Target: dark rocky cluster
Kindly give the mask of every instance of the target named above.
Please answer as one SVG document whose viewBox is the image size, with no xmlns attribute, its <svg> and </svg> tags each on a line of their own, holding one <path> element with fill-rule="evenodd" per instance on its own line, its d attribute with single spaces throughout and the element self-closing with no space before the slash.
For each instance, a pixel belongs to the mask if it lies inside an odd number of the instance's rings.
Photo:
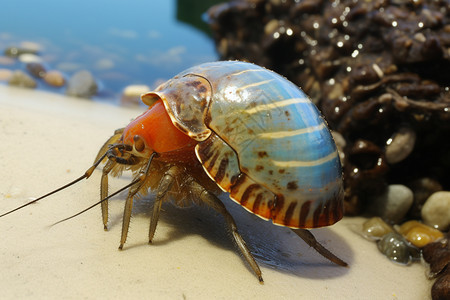
<svg viewBox="0 0 450 300">
<path fill-rule="evenodd" d="M 210 9 L 208 13 L 219 53 L 222 59 L 239 59 L 262 65 L 283 75 L 301 87 L 320 108 L 332 129 L 340 133 L 344 139 L 341 143 L 346 189 L 346 214 L 359 214 L 374 196 L 382 194 L 390 184 L 401 184 L 409 187 L 416 196 L 409 214 L 417 214 L 422 204 L 417 200 L 416 191 L 423 192 L 423 187 L 416 188 L 422 182 L 430 182 L 440 190 L 450 190 L 450 86 L 450 0 L 342 0 L 330 1 L 308 0 L 240 0 L 219 5 Z M 429 196 L 433 191 L 424 192 Z"/>
<path fill-rule="evenodd" d="M 446 238 L 440 241 L 432 243 L 426 246 L 423 250 L 423 256 L 425 260 L 430 264 L 430 270 L 431 276 L 436 278 L 431 291 L 432 295 L 432 299 L 448 299 L 450 292 L 450 234 L 447 234 Z"/>
</svg>

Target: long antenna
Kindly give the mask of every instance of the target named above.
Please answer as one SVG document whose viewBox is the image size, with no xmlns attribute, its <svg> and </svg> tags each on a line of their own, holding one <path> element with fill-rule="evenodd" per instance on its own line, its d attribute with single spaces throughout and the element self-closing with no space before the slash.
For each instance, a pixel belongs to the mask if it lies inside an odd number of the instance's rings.
<svg viewBox="0 0 450 300">
<path fill-rule="evenodd" d="M 63 219 L 49 226 L 53 226 L 63 222 L 71 219 L 91 209 L 105 201 L 106 201 L 114 196 L 136 184 L 144 181 L 148 172 L 150 168 L 151 163 L 154 157 L 158 155 L 156 152 L 153 152 L 150 157 L 145 168 L 141 169 L 138 176 L 130 183 L 113 193 L 106 197 L 102 199 L 98 202 L 92 205 L 73 215 Z"/>
<path fill-rule="evenodd" d="M 105 153 L 86 171 L 83 175 L 69 183 L 46 194 L 38 198 L 27 203 L 7 212 L 0 215 L 0 218 L 7 215 L 12 213 L 36 202 L 47 197 L 64 189 L 71 186 L 85 178 L 89 178 L 95 169 L 105 157 L 106 157 L 107 153 Z"/>
<path fill-rule="evenodd" d="M 82 180 L 82 179 L 87 178 L 86 174 L 85 174 L 80 177 L 69 183 L 55 190 L 36 199 L 18 207 L 14 209 L 0 215 L 0 217 L 2 217 L 21 209 L 38 201 L 49 196 L 62 190 Z"/>
<path fill-rule="evenodd" d="M 125 186 L 121 188 L 115 192 L 104 198 L 98 202 L 92 205 L 73 215 L 63 219 L 49 226 L 51 227 L 58 224 L 73 218 L 91 209 L 105 201 L 106 201 L 116 195 L 130 187 L 137 183 L 141 181 L 140 179 L 137 179 L 133 181 Z"/>
</svg>

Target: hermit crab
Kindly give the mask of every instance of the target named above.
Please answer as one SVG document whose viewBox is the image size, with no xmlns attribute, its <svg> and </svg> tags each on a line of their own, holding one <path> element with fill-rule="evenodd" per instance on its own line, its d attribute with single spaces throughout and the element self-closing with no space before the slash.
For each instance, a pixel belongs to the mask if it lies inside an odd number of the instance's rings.
<svg viewBox="0 0 450 300">
<path fill-rule="evenodd" d="M 222 214 L 237 246 L 261 283 L 263 282 L 261 270 L 238 230 L 232 216 L 217 196 L 222 192 L 227 192 L 230 198 L 252 213 L 275 224 L 292 228 L 304 240 L 326 258 L 343 267 L 347 264 L 323 247 L 307 229 L 331 225 L 343 217 L 343 187 L 341 165 L 335 144 L 325 121 L 315 106 L 297 86 L 276 73 L 250 63 L 235 61 L 225 61 L 202 64 L 184 71 L 160 86 L 154 91 L 142 95 L 142 101 L 148 106 L 147 110 L 124 128 L 117 130 L 102 146 L 92 166 L 80 177 L 65 186 L 0 216 L 3 216 L 61 190 L 91 175 L 100 164 L 104 164 L 101 179 L 101 203 L 103 223 L 106 230 L 108 221 L 108 199 L 122 190 L 129 189 L 125 205 L 119 250 L 123 248 L 127 238 L 133 203 L 137 195 L 146 195 L 150 189 L 155 192 L 155 201 L 150 221 L 149 242 L 153 240 L 163 201 L 169 198 L 181 205 L 185 203 L 203 203 Z M 117 176 L 129 169 L 133 174 L 132 182 L 113 194 L 108 195 L 108 175 Z"/>
</svg>

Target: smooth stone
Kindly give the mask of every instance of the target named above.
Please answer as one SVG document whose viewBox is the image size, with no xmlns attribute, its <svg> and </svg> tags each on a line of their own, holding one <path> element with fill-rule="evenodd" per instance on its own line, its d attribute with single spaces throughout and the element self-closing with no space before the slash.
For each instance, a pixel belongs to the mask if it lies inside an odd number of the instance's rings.
<svg viewBox="0 0 450 300">
<path fill-rule="evenodd" d="M 34 77 L 39 79 L 44 77 L 46 73 L 46 70 L 44 66 L 40 63 L 32 62 L 33 63 L 28 63 L 26 66 L 27 71 Z"/>
<path fill-rule="evenodd" d="M 430 227 L 417 221 L 413 220 L 404 223 L 398 227 L 397 231 L 402 234 L 405 238 L 415 246 L 421 248 L 432 242 L 433 242 L 443 237 L 443 233 L 436 229 Z"/>
<path fill-rule="evenodd" d="M 12 77 L 13 71 L 12 71 L 8 69 L 0 69 L 0 81 L 7 81 Z"/>
<path fill-rule="evenodd" d="M 8 48 L 4 50 L 4 55 L 10 57 L 18 57 L 19 55 L 26 54 L 37 54 L 37 51 L 33 49 L 30 49 L 18 47 L 8 47 Z"/>
<path fill-rule="evenodd" d="M 141 102 L 141 95 L 150 91 L 150 87 L 146 85 L 129 85 L 123 90 L 121 98 L 121 104 L 126 105 L 139 105 Z"/>
<path fill-rule="evenodd" d="M 435 193 L 434 193 L 427 199 L 422 208 L 421 213 L 424 223 L 432 227 L 440 230 L 445 231 L 449 228 L 450 224 L 450 191 L 440 191 Z"/>
<path fill-rule="evenodd" d="M 401 235 L 397 233 L 391 232 L 382 237 L 382 238 L 377 244 L 378 250 L 391 260 L 403 264 L 407 264 L 411 261 L 412 257 L 410 248 L 405 241 Z"/>
<path fill-rule="evenodd" d="M 372 199 L 368 209 L 373 214 L 380 217 L 387 222 L 396 224 L 400 222 L 405 216 L 410 208 L 413 202 L 413 194 L 411 190 L 407 187 L 403 185 L 397 184 L 393 184 L 388 186 L 385 192 L 381 195 Z"/>
<path fill-rule="evenodd" d="M 17 71 L 14 71 L 11 77 L 8 82 L 9 85 L 14 86 L 29 88 L 36 88 L 37 84 L 35 80 L 30 76 L 24 72 L 19 70 L 15 70 Z"/>
<path fill-rule="evenodd" d="M 68 80 L 67 85 L 66 94 L 70 96 L 78 97 L 83 98 L 89 98 L 96 94 L 98 89 L 97 84 L 93 76 L 88 70 L 82 70 L 77 72 Z"/>
<path fill-rule="evenodd" d="M 421 219 L 421 210 L 426 200 L 434 193 L 443 190 L 442 185 L 437 181 L 431 178 L 425 177 L 413 181 L 408 185 L 412 190 L 414 195 L 414 199 L 413 204 L 408 214 L 414 219 Z"/>
<path fill-rule="evenodd" d="M 43 63 L 43 59 L 40 57 L 34 54 L 30 54 L 26 53 L 28 54 L 22 54 L 18 56 L 18 59 L 20 62 L 28 64 L 29 63 Z"/>
<path fill-rule="evenodd" d="M 415 131 L 408 127 L 401 127 L 387 142 L 385 153 L 386 159 L 388 163 L 393 164 L 397 163 L 403 160 L 408 157 L 411 153 L 413 151 L 416 139 L 416 135 Z"/>
<path fill-rule="evenodd" d="M 388 233 L 393 232 L 393 228 L 386 223 L 379 217 L 374 217 L 370 219 L 363 223 L 363 234 L 368 237 L 371 237 L 380 238 L 387 234 Z"/>
<path fill-rule="evenodd" d="M 43 78 L 45 82 L 51 86 L 57 87 L 61 87 L 64 86 L 65 82 L 65 79 L 62 73 L 56 70 L 50 70 L 52 71 L 48 71 Z"/>
<path fill-rule="evenodd" d="M 267 23 L 264 28 L 265 35 L 266 34 L 272 34 L 278 27 L 279 29 L 279 21 L 276 19 L 272 19 L 271 21 L 267 22 Z"/>
</svg>

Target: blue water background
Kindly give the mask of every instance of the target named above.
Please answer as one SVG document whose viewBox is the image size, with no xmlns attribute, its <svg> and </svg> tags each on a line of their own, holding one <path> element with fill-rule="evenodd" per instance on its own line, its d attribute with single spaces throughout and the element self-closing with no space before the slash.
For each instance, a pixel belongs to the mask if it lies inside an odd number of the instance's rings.
<svg viewBox="0 0 450 300">
<path fill-rule="evenodd" d="M 132 0 L 127 1 L 111 0 L 82 0 L 72 1 L 50 0 L 23 0 L 19 1 L 2 1 L 0 9 L 0 52 L 10 46 L 16 46 L 25 41 L 37 42 L 42 48 L 40 55 L 44 60 L 48 69 L 57 69 L 62 71 L 68 76 L 81 69 L 90 70 L 101 84 L 100 97 L 109 98 L 117 96 L 124 87 L 130 84 L 146 84 L 153 88 L 161 82 L 170 78 L 177 73 L 189 67 L 204 62 L 218 60 L 212 39 L 203 31 L 191 25 L 177 20 L 177 1 Z M 206 1 L 185 1 L 178 0 L 184 2 L 183 9 L 194 7 Z M 202 17 L 198 10 L 193 17 L 197 22 Z M 7 68 L 20 68 L 19 62 Z M 39 88 L 50 89 L 41 83 Z M 182 14 L 189 15 L 190 13 L 183 10 Z"/>
</svg>

